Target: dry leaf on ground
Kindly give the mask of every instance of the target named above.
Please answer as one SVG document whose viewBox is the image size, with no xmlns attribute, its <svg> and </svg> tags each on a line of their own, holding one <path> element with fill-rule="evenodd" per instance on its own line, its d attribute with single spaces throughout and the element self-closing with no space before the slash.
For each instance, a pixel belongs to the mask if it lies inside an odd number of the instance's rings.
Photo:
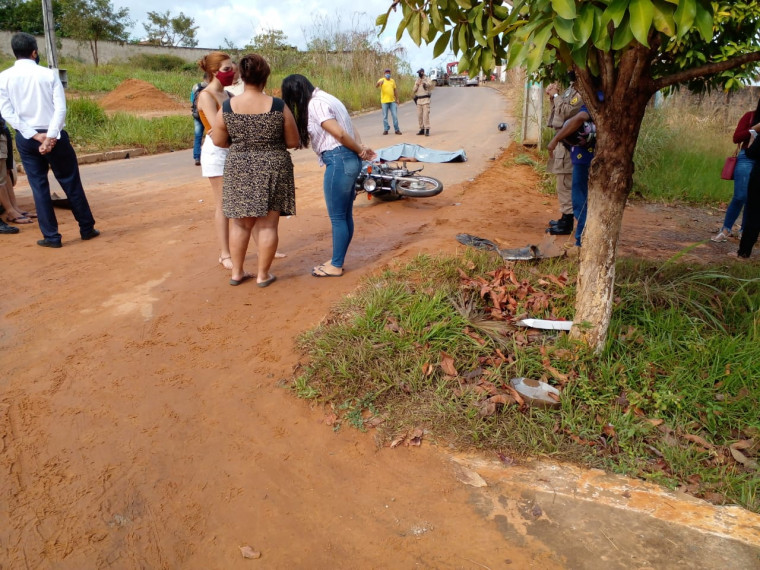
<svg viewBox="0 0 760 570">
<path fill-rule="evenodd" d="M 450 356 L 444 352 L 441 352 L 441 361 L 440 365 L 442 370 L 443 370 L 444 374 L 451 376 L 457 376 L 458 374 L 454 365 L 454 359 Z"/>
</svg>

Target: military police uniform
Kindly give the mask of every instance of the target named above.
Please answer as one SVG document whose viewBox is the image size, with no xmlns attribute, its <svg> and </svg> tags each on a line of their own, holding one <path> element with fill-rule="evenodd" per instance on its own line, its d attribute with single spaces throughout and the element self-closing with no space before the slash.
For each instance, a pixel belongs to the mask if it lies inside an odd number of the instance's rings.
<svg viewBox="0 0 760 570">
<path fill-rule="evenodd" d="M 562 235 L 571 233 L 573 221 L 573 211 L 571 195 L 571 190 L 573 166 L 569 150 L 563 144 L 559 144 L 548 159 L 547 172 L 555 174 L 556 178 L 556 188 L 562 220 L 550 222 L 549 232 Z M 583 103 L 578 92 L 571 84 L 563 93 L 553 95 L 551 112 L 549 117 L 548 126 L 558 132 L 567 120 L 578 113 Z M 564 226 L 568 226 L 566 231 L 553 232 L 552 228 L 562 223 L 564 219 Z"/>
</svg>

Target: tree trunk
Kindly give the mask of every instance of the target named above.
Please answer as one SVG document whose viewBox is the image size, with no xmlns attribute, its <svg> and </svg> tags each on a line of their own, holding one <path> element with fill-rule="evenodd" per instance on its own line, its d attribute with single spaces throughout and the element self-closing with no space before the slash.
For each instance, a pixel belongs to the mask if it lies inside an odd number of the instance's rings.
<svg viewBox="0 0 760 570">
<path fill-rule="evenodd" d="M 98 65 L 98 55 L 97 40 L 92 40 L 92 38 L 89 42 L 94 63 L 94 65 L 97 69 Z"/>
<path fill-rule="evenodd" d="M 629 97 L 618 106 L 613 102 L 600 108 L 595 118 L 599 135 L 597 142 L 596 155 L 591 164 L 589 176 L 588 211 L 587 220 L 582 239 L 574 321 L 571 337 L 583 340 L 597 352 L 601 351 L 605 343 L 611 319 L 614 296 L 616 250 L 626 201 L 632 185 L 634 167 L 633 154 L 649 96 L 645 94 Z"/>
</svg>

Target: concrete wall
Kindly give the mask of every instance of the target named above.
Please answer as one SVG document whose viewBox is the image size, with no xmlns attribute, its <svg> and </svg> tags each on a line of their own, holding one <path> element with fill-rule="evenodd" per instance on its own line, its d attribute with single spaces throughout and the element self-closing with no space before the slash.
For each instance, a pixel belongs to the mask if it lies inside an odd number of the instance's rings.
<svg viewBox="0 0 760 570">
<path fill-rule="evenodd" d="M 206 54 L 214 50 L 210 48 L 192 48 L 151 46 L 130 44 L 108 41 L 99 41 L 98 46 L 99 63 L 106 63 L 117 60 L 126 61 L 134 55 L 143 54 L 164 54 L 179 57 L 188 62 L 196 62 Z M 58 38 L 58 57 L 74 59 L 87 63 L 93 63 L 92 53 L 88 42 L 81 43 L 67 38 Z M 0 51 L 8 55 L 12 55 L 11 44 L 11 38 L 14 32 L 0 31 Z M 45 58 L 45 42 L 44 37 L 38 35 L 37 40 L 41 56 Z"/>
</svg>

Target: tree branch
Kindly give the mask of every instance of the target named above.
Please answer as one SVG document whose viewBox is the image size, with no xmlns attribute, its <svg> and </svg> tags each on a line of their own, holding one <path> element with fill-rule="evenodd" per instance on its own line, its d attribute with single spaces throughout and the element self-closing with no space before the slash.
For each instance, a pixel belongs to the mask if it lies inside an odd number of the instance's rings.
<svg viewBox="0 0 760 570">
<path fill-rule="evenodd" d="M 656 91 L 675 84 L 681 83 L 707 75 L 712 75 L 724 71 L 738 67 L 742 65 L 760 60 L 760 51 L 758 51 L 728 59 L 728 60 L 720 62 L 710 63 L 657 79 L 653 81 L 654 90 Z"/>
</svg>

